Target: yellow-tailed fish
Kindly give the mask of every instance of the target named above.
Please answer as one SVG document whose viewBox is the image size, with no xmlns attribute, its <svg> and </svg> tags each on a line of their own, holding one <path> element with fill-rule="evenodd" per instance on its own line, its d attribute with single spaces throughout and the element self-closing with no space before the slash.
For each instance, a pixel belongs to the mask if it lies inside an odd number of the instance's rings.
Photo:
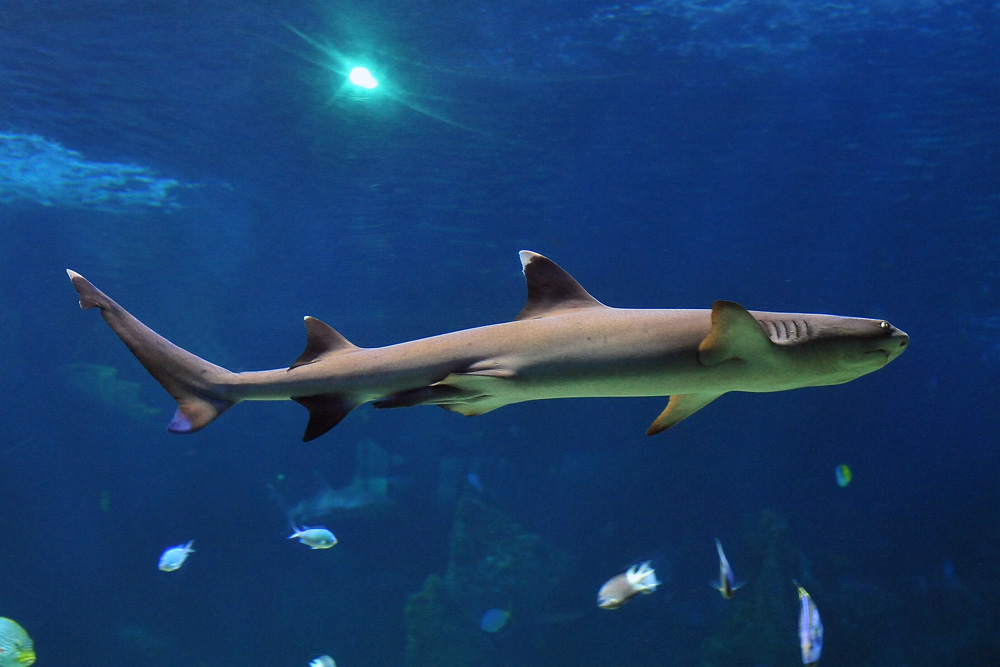
<svg viewBox="0 0 1000 667">
<path fill-rule="evenodd" d="M 840 487 L 846 487 L 852 481 L 852 472 L 849 466 L 843 464 L 836 466 L 835 473 L 837 482 Z"/>
<path fill-rule="evenodd" d="M 733 592 L 742 586 L 745 582 L 736 582 L 735 577 L 721 546 L 720 540 L 716 538 L 715 541 L 719 559 L 719 569 L 720 569 L 718 582 L 710 582 L 711 586 L 720 592 L 725 599 L 730 599 Z"/>
<path fill-rule="evenodd" d="M 0 617 L 0 667 L 26 667 L 35 663 L 36 657 L 33 647 L 33 641 L 24 629 L 16 622 L 8 618 Z"/>
<path fill-rule="evenodd" d="M 821 652 L 823 639 L 823 627 L 818 610 L 808 593 L 801 587 L 797 581 L 793 580 L 798 592 L 800 603 L 799 626 L 799 633 L 803 665 L 810 667 L 818 664 Z"/>
</svg>

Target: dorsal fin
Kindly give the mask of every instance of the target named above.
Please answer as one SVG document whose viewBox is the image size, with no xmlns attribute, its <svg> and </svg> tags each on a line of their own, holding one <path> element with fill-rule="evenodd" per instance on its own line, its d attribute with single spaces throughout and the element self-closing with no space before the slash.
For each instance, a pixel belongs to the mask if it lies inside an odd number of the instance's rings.
<svg viewBox="0 0 1000 667">
<path fill-rule="evenodd" d="M 315 362 L 324 355 L 350 351 L 359 349 L 334 329 L 317 318 L 306 316 L 304 322 L 307 334 L 307 344 L 305 350 L 295 362 L 290 366 L 289 370 Z"/>
<path fill-rule="evenodd" d="M 527 297 L 525 305 L 515 320 L 521 320 L 539 318 L 579 309 L 605 306 L 591 296 L 572 276 L 546 257 L 523 249 L 519 254 L 527 286 Z"/>
<path fill-rule="evenodd" d="M 773 345 L 756 318 L 740 305 L 734 302 L 718 300 L 713 303 L 711 318 L 711 330 L 699 345 L 698 352 L 698 360 L 704 366 L 713 366 L 734 359 L 746 359 L 752 355 L 766 353 Z"/>
</svg>

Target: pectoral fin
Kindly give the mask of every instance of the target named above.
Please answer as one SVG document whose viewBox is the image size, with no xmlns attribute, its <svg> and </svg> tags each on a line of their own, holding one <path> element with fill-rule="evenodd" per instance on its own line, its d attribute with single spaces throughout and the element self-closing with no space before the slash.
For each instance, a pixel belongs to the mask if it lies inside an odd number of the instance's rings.
<svg viewBox="0 0 1000 667">
<path fill-rule="evenodd" d="M 698 352 L 698 361 L 704 366 L 715 366 L 730 360 L 745 360 L 758 354 L 766 354 L 773 345 L 758 321 L 744 308 L 737 303 L 726 301 L 714 301 L 711 316 L 711 330 L 699 345 Z"/>
<path fill-rule="evenodd" d="M 679 394 L 671 396 L 667 406 L 648 428 L 645 435 L 649 436 L 657 434 L 673 426 L 718 398 L 722 394 Z"/>
<path fill-rule="evenodd" d="M 440 404 L 452 401 L 467 400 L 468 396 L 467 392 L 446 384 L 437 383 L 428 386 L 395 394 L 373 402 L 373 407 L 377 409 L 386 409 L 408 407 L 430 404 Z"/>
<path fill-rule="evenodd" d="M 514 375 L 511 371 L 501 368 L 486 368 L 478 369 L 475 364 L 467 372 L 451 373 L 439 382 L 423 387 L 393 395 L 374 402 L 374 408 L 393 408 L 432 404 L 468 416 L 477 416 L 508 404 L 508 381 Z"/>
</svg>

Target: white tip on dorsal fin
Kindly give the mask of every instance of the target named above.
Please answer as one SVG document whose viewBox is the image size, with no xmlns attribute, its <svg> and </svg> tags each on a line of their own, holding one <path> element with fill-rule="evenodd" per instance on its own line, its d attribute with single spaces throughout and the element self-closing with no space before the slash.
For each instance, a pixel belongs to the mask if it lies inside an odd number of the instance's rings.
<svg viewBox="0 0 1000 667">
<path fill-rule="evenodd" d="M 297 360 L 290 366 L 289 370 L 312 363 L 327 354 L 350 351 L 359 349 L 337 331 L 317 318 L 308 316 L 304 318 L 307 335 L 307 347 Z"/>
<path fill-rule="evenodd" d="M 571 276 L 556 264 L 542 255 L 525 250 L 519 252 L 527 287 L 527 299 L 524 307 L 515 320 L 532 319 L 554 315 L 573 310 L 605 306 L 595 299 Z"/>
</svg>

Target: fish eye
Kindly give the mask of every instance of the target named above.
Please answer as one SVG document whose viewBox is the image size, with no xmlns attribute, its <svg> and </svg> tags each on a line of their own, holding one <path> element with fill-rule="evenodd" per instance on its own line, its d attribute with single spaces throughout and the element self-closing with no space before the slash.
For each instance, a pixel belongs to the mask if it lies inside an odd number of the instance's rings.
<svg viewBox="0 0 1000 667">
<path fill-rule="evenodd" d="M 892 332 L 894 328 L 888 321 L 882 320 L 884 321 L 880 321 L 879 325 L 883 332 L 888 334 Z"/>
</svg>

